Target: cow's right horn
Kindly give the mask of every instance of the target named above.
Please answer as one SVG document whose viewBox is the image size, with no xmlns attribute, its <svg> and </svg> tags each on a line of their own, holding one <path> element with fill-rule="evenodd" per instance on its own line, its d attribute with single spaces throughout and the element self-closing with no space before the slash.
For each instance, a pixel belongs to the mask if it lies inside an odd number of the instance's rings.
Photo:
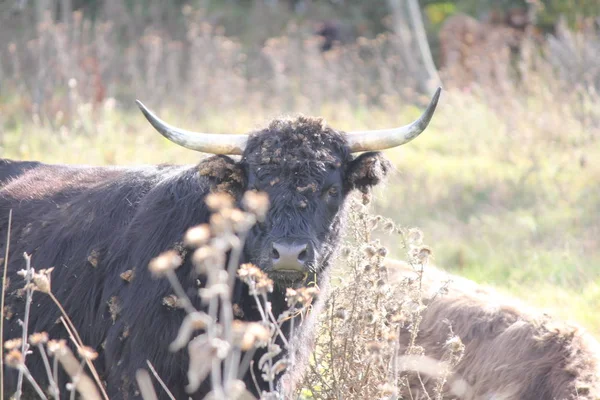
<svg viewBox="0 0 600 400">
<path fill-rule="evenodd" d="M 243 154 L 245 148 L 248 140 L 248 135 L 219 134 L 201 133 L 188 131 L 178 128 L 172 126 L 163 121 L 147 108 L 138 100 L 135 100 L 137 104 L 146 118 L 155 129 L 165 137 L 171 141 L 186 148 L 198 151 L 212 154 L 239 155 Z"/>
<path fill-rule="evenodd" d="M 412 140 L 425 130 L 435 111 L 441 92 L 441 87 L 438 87 L 427 108 L 423 114 L 415 121 L 408 125 L 397 128 L 377 130 L 349 132 L 346 137 L 352 152 L 384 150 L 402 145 Z"/>
</svg>

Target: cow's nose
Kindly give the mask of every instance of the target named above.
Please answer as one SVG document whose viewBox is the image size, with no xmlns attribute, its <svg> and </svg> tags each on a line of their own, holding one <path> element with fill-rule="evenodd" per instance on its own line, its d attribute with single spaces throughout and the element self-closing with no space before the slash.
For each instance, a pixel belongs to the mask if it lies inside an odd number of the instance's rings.
<svg viewBox="0 0 600 400">
<path fill-rule="evenodd" d="M 284 270 L 297 271 L 304 271 L 304 267 L 310 256 L 310 246 L 306 243 L 294 243 L 290 244 L 286 243 L 280 243 L 274 242 L 272 246 L 272 254 L 273 270 L 284 271 Z"/>
</svg>

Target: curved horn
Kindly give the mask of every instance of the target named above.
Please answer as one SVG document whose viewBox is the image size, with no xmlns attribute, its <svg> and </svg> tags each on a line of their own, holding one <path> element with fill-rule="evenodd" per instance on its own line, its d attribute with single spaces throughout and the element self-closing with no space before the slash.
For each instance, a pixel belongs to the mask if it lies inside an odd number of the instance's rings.
<svg viewBox="0 0 600 400">
<path fill-rule="evenodd" d="M 349 132 L 346 137 L 349 145 L 352 152 L 371 151 L 382 150 L 391 148 L 402 145 L 412 140 L 425 130 L 429 123 L 435 111 L 441 92 L 441 87 L 438 87 L 427 108 L 423 114 L 415 121 L 408 125 L 397 128 L 377 130 Z"/>
<path fill-rule="evenodd" d="M 146 118 L 154 128 L 166 138 L 173 142 L 186 148 L 202 152 L 213 154 L 242 155 L 248 140 L 248 135 L 213 134 L 192 132 L 177 128 L 170 125 L 163 121 L 147 108 L 138 100 L 135 100 L 138 106 Z"/>
</svg>

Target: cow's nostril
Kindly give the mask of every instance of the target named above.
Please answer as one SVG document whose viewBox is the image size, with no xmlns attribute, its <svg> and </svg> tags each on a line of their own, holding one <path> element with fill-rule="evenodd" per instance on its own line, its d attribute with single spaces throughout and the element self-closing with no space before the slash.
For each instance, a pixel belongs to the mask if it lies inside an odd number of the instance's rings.
<svg viewBox="0 0 600 400">
<path fill-rule="evenodd" d="M 298 255 L 298 260 L 302 262 L 306 261 L 308 255 L 306 250 L 302 250 Z"/>
<path fill-rule="evenodd" d="M 272 251 L 272 257 L 274 260 L 278 260 L 280 257 L 280 255 L 277 249 L 273 248 Z"/>
</svg>

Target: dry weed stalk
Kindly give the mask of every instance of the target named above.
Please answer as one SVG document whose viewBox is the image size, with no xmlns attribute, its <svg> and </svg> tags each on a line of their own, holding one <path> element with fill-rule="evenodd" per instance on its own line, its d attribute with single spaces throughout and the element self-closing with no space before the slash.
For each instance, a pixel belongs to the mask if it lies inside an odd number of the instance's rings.
<svg viewBox="0 0 600 400">
<path fill-rule="evenodd" d="M 423 235 L 419 230 L 399 228 L 389 219 L 368 214 L 366 206 L 371 198 L 364 194 L 362 204 L 353 201 L 349 215 L 350 225 L 346 244 L 342 251 L 344 269 L 351 276 L 341 280 L 330 296 L 317 339 L 310 368 L 304 379 L 304 393 L 315 399 L 355 399 L 374 398 L 397 399 L 401 396 L 410 396 L 409 376 L 419 369 L 418 365 L 407 364 L 407 360 L 423 354 L 423 349 L 415 344 L 421 319 L 421 314 L 425 307 L 422 300 L 421 280 L 423 269 L 431 256 L 431 250 L 422 243 Z M 388 252 L 373 235 L 377 231 L 398 236 L 407 253 L 408 259 L 420 278 L 412 281 L 391 282 L 388 278 L 388 270 L 384 260 Z M 440 365 L 443 369 L 434 373 L 437 385 L 435 392 L 425 398 L 441 399 L 442 391 L 451 368 L 461 359 L 462 351 L 456 346 L 449 346 L 449 352 Z M 457 338 L 451 335 L 450 343 L 456 343 Z"/>
<path fill-rule="evenodd" d="M 289 338 L 294 336 L 293 323 L 289 337 L 285 336 L 282 330 L 283 323 L 303 316 L 308 310 L 314 297 L 319 291 L 315 288 L 288 289 L 287 294 L 289 309 L 277 317 L 273 314 L 268 296 L 273 290 L 274 283 L 265 272 L 251 264 L 239 265 L 246 235 L 256 222 L 264 220 L 268 207 L 268 200 L 265 194 L 251 191 L 245 193 L 242 202 L 244 211 L 236 207 L 231 196 L 224 194 L 210 194 L 205 201 L 213 212 L 209 223 L 189 229 L 184 238 L 185 245 L 194 250 L 192 261 L 198 274 L 206 277 L 206 285 L 198 290 L 206 309 L 196 310 L 182 288 L 174 270 L 184 261 L 176 251 L 167 251 L 151 261 L 149 267 L 153 275 L 167 277 L 182 307 L 187 313 L 176 338 L 169 346 L 171 351 L 177 351 L 187 346 L 189 354 L 188 382 L 187 392 L 194 393 L 206 378 L 210 378 L 211 390 L 207 398 L 249 399 L 253 397 L 241 379 L 249 369 L 254 374 L 253 357 L 257 348 L 265 346 L 266 352 L 258 362 L 261 378 L 269 383 L 269 391 L 261 394 L 263 398 L 280 397 L 286 389 L 275 385 L 276 377 L 295 364 L 292 356 L 282 356 L 283 350 L 277 342 L 289 349 Z M 231 297 L 236 277 L 247 285 L 261 315 L 261 320 L 254 322 L 235 320 Z M 147 400 L 153 398 L 154 392 L 145 387 L 143 391 Z M 141 372 L 137 380 L 143 385 L 147 385 L 147 379 Z"/>
<path fill-rule="evenodd" d="M 58 385 L 58 365 L 60 364 L 71 380 L 67 387 L 71 392 L 70 398 L 74 398 L 76 389 L 84 399 L 97 400 L 102 398 L 108 399 L 92 361 L 97 357 L 97 353 L 84 345 L 73 324 L 62 306 L 51 291 L 51 274 L 54 268 L 44 269 L 37 271 L 31 266 L 31 255 L 24 254 L 26 268 L 17 273 L 25 279 L 25 309 L 24 318 L 21 322 L 22 330 L 22 338 L 6 342 L 2 345 L 9 352 L 3 357 L 5 364 L 19 371 L 17 387 L 14 397 L 19 400 L 23 394 L 22 388 L 24 376 L 28 381 L 39 398 L 46 399 L 45 393 L 30 373 L 26 365 L 26 359 L 32 345 L 39 350 L 45 367 L 49 385 L 48 392 L 54 399 L 60 399 L 60 389 Z M 49 341 L 47 333 L 43 332 L 28 335 L 29 311 L 35 290 L 48 295 L 54 302 L 62 314 L 61 320 L 77 349 L 81 360 L 78 360 L 63 340 L 53 340 Z M 90 379 L 85 372 L 85 365 L 89 368 L 94 380 Z M 53 365 L 51 368 L 48 355 L 53 356 Z"/>
<path fill-rule="evenodd" d="M 3 268 L 2 291 L 0 303 L 0 312 L 1 316 L 0 321 L 0 349 L 4 349 L 4 334 L 3 336 L 4 329 L 5 297 L 5 293 L 7 286 L 7 277 L 8 257 L 10 246 L 10 236 L 12 224 L 12 208 L 9 212 L 8 225 L 6 243 L 6 247 L 5 254 L 3 262 Z M 0 357 L 0 399 L 3 400 L 4 396 L 4 357 Z"/>
</svg>

